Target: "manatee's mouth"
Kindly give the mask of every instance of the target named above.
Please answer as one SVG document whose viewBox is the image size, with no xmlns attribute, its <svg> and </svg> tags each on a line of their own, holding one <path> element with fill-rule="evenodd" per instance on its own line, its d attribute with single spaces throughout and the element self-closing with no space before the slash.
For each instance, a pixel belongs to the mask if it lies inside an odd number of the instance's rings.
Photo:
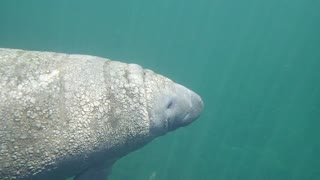
<svg viewBox="0 0 320 180">
<path fill-rule="evenodd" d="M 177 129 L 177 128 L 186 126 L 187 125 L 191 123 L 186 121 L 184 121 L 188 118 L 190 110 L 188 111 L 183 115 L 181 119 L 174 119 L 168 118 L 166 119 L 167 127 L 168 131 L 172 131 Z"/>
</svg>

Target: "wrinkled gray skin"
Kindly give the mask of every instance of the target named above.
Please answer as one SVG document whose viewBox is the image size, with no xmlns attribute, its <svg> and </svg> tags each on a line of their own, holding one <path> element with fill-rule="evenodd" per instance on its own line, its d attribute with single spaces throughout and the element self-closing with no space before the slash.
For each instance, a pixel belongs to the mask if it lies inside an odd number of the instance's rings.
<svg viewBox="0 0 320 180">
<path fill-rule="evenodd" d="M 105 179 L 109 172 L 112 165 L 116 160 L 130 152 L 141 147 L 153 139 L 177 128 L 189 124 L 198 117 L 203 107 L 203 103 L 200 97 L 193 92 L 150 70 L 143 69 L 139 66 L 134 64 L 127 64 L 92 56 L 29 51 L 9 49 L 0 49 L 0 180 L 61 180 L 74 175 L 76 180 Z"/>
</svg>

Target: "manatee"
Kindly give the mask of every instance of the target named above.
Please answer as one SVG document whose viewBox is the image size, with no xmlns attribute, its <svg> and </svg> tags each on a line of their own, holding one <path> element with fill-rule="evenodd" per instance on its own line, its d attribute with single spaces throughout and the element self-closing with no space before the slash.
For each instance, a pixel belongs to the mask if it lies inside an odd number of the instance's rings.
<svg viewBox="0 0 320 180">
<path fill-rule="evenodd" d="M 137 149 L 142 147 L 156 137 L 161 136 L 180 127 L 186 126 L 199 117 L 204 105 L 199 95 L 167 78 L 135 64 L 128 64 L 93 56 L 19 50 L 15 49 L 0 49 L 0 180 L 61 180 L 75 175 L 75 180 L 87 180 L 92 179 L 99 180 L 106 179 L 111 170 L 112 165 L 120 158 Z"/>
</svg>

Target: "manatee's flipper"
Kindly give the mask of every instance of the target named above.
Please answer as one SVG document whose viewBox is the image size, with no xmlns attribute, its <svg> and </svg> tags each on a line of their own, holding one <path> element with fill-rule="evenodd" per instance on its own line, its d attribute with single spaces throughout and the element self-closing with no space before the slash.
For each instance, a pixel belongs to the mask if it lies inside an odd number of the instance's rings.
<svg viewBox="0 0 320 180">
<path fill-rule="evenodd" d="M 109 179 L 107 177 L 111 172 L 111 170 L 112 166 L 105 167 L 101 166 L 96 166 L 98 167 L 92 167 L 86 170 L 75 176 L 74 180 L 105 180 Z"/>
</svg>

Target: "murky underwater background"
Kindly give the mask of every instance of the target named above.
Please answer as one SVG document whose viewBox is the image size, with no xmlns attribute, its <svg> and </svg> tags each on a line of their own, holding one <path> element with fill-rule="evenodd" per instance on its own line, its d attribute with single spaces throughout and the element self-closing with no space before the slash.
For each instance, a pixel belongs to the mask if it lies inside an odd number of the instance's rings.
<svg viewBox="0 0 320 180">
<path fill-rule="evenodd" d="M 316 0 L 140 0 L 133 1 L 125 0 L 106 0 L 102 1 L 66 0 L 43 1 L 1 0 L 0 5 L 0 47 L 50 51 L 96 55 L 130 63 L 134 62 L 168 77 L 192 89 L 201 95 L 205 103 L 205 110 L 200 119 L 191 125 L 159 138 L 141 149 L 116 162 L 110 180 L 271 180 L 320 180 L 320 29 L 320 1 Z"/>
</svg>

